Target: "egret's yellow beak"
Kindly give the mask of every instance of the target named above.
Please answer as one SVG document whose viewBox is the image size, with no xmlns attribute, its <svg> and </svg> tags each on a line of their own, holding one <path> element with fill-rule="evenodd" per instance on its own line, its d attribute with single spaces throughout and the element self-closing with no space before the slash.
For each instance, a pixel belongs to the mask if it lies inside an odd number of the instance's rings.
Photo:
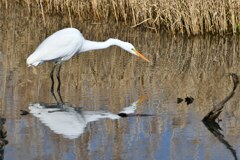
<svg viewBox="0 0 240 160">
<path fill-rule="evenodd" d="M 148 62 L 150 62 L 148 59 L 139 52 L 136 50 L 133 51 L 137 54 L 137 55 L 143 59 Z"/>
<path fill-rule="evenodd" d="M 145 96 L 141 96 L 138 100 L 137 102 L 137 106 L 142 104 L 142 102 L 147 98 Z"/>
</svg>

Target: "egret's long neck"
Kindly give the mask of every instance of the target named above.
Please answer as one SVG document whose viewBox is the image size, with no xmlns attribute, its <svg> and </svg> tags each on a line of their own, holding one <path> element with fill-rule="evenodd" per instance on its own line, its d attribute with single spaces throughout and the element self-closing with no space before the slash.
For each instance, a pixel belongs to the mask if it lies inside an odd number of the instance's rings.
<svg viewBox="0 0 240 160">
<path fill-rule="evenodd" d="M 122 41 L 117 39 L 109 39 L 103 42 L 99 42 L 95 41 L 85 40 L 80 50 L 80 52 L 84 52 L 92 50 L 96 50 L 103 49 L 107 48 L 113 45 L 115 45 L 121 47 L 121 43 L 126 43 Z"/>
</svg>

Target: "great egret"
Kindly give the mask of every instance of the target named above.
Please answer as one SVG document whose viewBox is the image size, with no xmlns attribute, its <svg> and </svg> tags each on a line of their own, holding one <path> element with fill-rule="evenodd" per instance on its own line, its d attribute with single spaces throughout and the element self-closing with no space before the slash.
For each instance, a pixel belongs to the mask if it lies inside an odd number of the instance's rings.
<svg viewBox="0 0 240 160">
<path fill-rule="evenodd" d="M 103 42 L 98 42 L 94 41 L 86 40 L 78 29 L 74 28 L 65 28 L 54 33 L 44 40 L 31 55 L 27 58 L 27 62 L 28 66 L 37 66 L 47 61 L 54 61 L 55 63 L 50 74 L 51 79 L 52 81 L 51 92 L 53 93 L 54 84 L 53 73 L 55 68 L 58 63 L 59 67 L 57 73 L 58 84 L 57 91 L 60 92 L 60 75 L 59 75 L 63 61 L 69 60 L 71 57 L 77 53 L 80 53 L 92 50 L 95 50 L 107 48 L 113 45 L 119 46 L 120 47 L 128 52 L 132 54 L 140 57 L 145 60 L 149 62 L 149 60 L 139 52 L 138 52 L 132 44 L 127 42 L 122 41 L 118 39 L 115 39 L 111 38 Z"/>
</svg>

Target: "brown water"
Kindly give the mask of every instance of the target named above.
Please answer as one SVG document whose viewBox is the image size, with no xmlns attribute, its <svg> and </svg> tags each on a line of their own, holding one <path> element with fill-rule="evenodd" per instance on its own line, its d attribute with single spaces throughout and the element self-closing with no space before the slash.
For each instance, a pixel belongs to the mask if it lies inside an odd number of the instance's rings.
<svg viewBox="0 0 240 160">
<path fill-rule="evenodd" d="M 62 134 L 56 132 L 46 124 L 31 114 L 24 116 L 20 116 L 20 109 L 28 110 L 29 106 L 40 102 L 45 104 L 56 103 L 50 92 L 51 83 L 49 75 L 53 63 L 46 63 L 38 67 L 35 73 L 32 68 L 27 68 L 26 59 L 43 39 L 55 31 L 68 26 L 68 19 L 56 17 L 47 22 L 47 27 L 42 27 L 41 19 L 34 19 L 25 12 L 16 8 L 12 10 L 4 10 L 0 16 L 0 93 L 1 115 L 7 119 L 6 126 L 9 144 L 5 148 L 5 160 L 22 159 L 151 159 L 227 159 L 233 159 L 240 155 L 240 109 L 239 88 L 231 100 L 225 106 L 220 116 L 222 120 L 219 124 L 225 141 L 221 141 L 213 135 L 201 121 L 205 114 L 218 102 L 224 98 L 232 89 L 232 83 L 228 73 L 233 72 L 239 74 L 240 70 L 240 46 L 238 37 L 229 37 L 207 36 L 190 38 L 186 37 L 174 37 L 167 35 L 159 35 L 152 32 L 135 30 L 124 26 L 115 28 L 107 24 L 80 24 L 75 22 L 74 26 L 81 30 L 86 39 L 97 40 L 104 40 L 110 37 L 121 39 L 132 43 L 151 60 L 151 65 L 136 57 L 131 55 L 116 47 L 112 47 L 105 50 L 94 51 L 76 56 L 63 64 L 61 75 L 62 79 L 61 94 L 64 101 L 75 107 L 82 107 L 82 110 L 96 112 L 100 111 L 117 113 L 143 96 L 145 97 L 145 101 L 138 105 L 135 113 L 144 114 L 152 114 L 156 115 L 143 117 L 138 116 L 116 119 L 103 119 L 85 124 L 83 133 L 71 140 Z M 184 102 L 177 104 L 177 97 L 184 98 L 190 96 L 194 98 L 193 104 L 188 105 Z M 61 117 L 58 126 L 62 125 Z"/>
</svg>

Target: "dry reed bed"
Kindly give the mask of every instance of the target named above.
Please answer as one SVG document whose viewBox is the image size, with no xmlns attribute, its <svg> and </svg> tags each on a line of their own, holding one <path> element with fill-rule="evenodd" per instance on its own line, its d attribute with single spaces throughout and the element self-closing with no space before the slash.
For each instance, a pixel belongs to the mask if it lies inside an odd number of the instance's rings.
<svg viewBox="0 0 240 160">
<path fill-rule="evenodd" d="M 117 0 L 83 0 L 85 1 L 77 0 L 26 0 L 18 1 L 0 0 L 0 3 L 7 7 L 15 3 L 21 3 L 30 12 L 33 10 L 39 10 L 38 14 L 42 14 L 43 21 L 45 21 L 45 17 L 53 13 L 67 14 L 72 26 L 72 18 L 75 17 L 82 21 L 90 20 L 92 22 L 97 22 L 104 23 L 113 20 L 118 23 L 122 22 L 133 27 L 142 26 L 158 31 L 165 29 L 174 34 L 179 33 L 186 33 L 190 35 L 202 34 L 207 32 L 214 33 L 237 33 L 240 29 L 240 0 L 225 0 L 221 1 L 217 0 L 174 0 L 123 0 L 125 1 Z"/>
</svg>

